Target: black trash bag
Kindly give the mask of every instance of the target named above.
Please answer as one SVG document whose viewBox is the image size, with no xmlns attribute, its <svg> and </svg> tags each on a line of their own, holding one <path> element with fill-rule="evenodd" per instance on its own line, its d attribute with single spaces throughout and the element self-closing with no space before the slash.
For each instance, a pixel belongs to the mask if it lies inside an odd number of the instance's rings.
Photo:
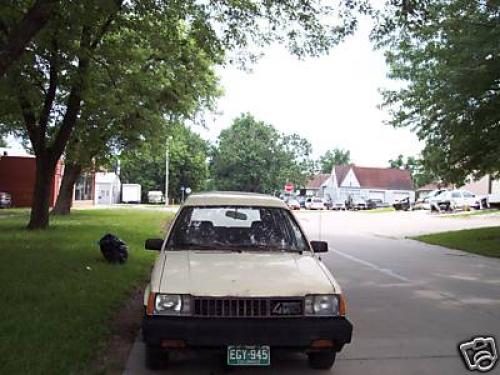
<svg viewBox="0 0 500 375">
<path fill-rule="evenodd" d="M 103 255 L 106 260 L 111 263 L 118 263 L 122 264 L 126 262 L 128 257 L 128 247 L 125 242 L 124 242 L 114 235 L 110 234 L 107 234 L 101 238 L 99 242 L 100 248 Z"/>
</svg>

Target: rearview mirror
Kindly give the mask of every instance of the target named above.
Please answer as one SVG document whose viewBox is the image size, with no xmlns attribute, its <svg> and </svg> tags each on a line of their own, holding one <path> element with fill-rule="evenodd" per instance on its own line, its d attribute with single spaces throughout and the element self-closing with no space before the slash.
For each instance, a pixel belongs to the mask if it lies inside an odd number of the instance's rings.
<svg viewBox="0 0 500 375">
<path fill-rule="evenodd" d="M 228 217 L 229 217 L 235 220 L 240 220 L 244 221 L 247 220 L 247 215 L 236 210 L 230 210 L 225 212 L 225 216 Z"/>
<path fill-rule="evenodd" d="M 314 252 L 317 253 L 321 253 L 328 252 L 328 243 L 324 241 L 311 241 L 311 245 Z"/>
<path fill-rule="evenodd" d="M 153 250 L 160 251 L 162 247 L 164 240 L 162 239 L 147 239 L 145 242 L 145 249 L 148 250 Z"/>
</svg>

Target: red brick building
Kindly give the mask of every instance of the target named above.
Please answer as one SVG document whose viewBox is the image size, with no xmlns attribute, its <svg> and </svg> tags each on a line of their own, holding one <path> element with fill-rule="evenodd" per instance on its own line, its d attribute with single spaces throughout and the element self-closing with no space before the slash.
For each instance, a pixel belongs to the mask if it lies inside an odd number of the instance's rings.
<svg viewBox="0 0 500 375">
<path fill-rule="evenodd" d="M 32 202 L 33 192 L 36 173 L 36 165 L 34 156 L 0 156 L 0 190 L 12 194 L 12 207 L 30 207 Z M 59 161 L 56 168 L 56 172 L 51 184 L 51 189 L 50 202 L 51 208 L 55 203 L 62 179 L 63 169 L 63 164 Z"/>
</svg>

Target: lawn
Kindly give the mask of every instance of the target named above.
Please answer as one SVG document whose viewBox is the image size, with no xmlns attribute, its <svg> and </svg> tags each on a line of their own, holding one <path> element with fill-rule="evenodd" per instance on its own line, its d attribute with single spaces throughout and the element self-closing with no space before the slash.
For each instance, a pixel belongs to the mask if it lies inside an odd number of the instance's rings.
<svg viewBox="0 0 500 375">
<path fill-rule="evenodd" d="M 32 374 L 55 374 L 88 373 L 91 363 L 110 337 L 110 321 L 128 299 L 134 289 L 144 284 L 155 256 L 154 252 L 145 252 L 143 245 L 146 238 L 159 237 L 171 215 L 162 211 L 121 210 L 94 210 L 76 211 L 67 217 L 53 218 L 49 230 L 31 232 L 24 229 L 29 212 L 17 211 L 11 216 L 0 217 L 0 298 L 2 305 L 0 312 L 0 373 L 5 374 L 27 373 Z M 124 265 L 110 265 L 104 261 L 97 244 L 98 239 L 108 232 L 116 234 L 129 245 L 129 261 Z"/>
<path fill-rule="evenodd" d="M 496 215 L 500 214 L 500 211 L 497 209 L 487 209 L 483 210 L 465 211 L 464 212 L 452 214 L 446 214 L 441 217 L 450 218 L 462 218 L 460 219 L 467 218 L 477 216 L 492 215 Z"/>
<path fill-rule="evenodd" d="M 389 207 L 383 207 L 367 210 L 361 210 L 358 212 L 374 214 L 379 213 L 395 212 L 396 210 L 391 206 Z"/>
<path fill-rule="evenodd" d="M 25 208 L 7 208 L 9 209 L 2 208 L 4 209 L 0 209 L 0 218 L 4 217 L 5 216 L 27 215 L 29 215 L 29 209 Z"/>
<path fill-rule="evenodd" d="M 412 238 L 429 244 L 438 245 L 450 248 L 462 250 L 473 253 L 493 257 L 500 257 L 500 227 L 490 227 L 464 230 L 425 235 Z"/>
</svg>

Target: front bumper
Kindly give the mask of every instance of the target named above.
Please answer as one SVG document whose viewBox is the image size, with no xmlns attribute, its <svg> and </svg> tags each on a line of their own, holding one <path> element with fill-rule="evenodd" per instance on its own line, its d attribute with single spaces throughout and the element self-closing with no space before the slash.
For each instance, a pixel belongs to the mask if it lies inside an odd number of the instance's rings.
<svg viewBox="0 0 500 375">
<path fill-rule="evenodd" d="M 148 345 L 159 346 L 165 340 L 183 340 L 188 347 L 224 347 L 228 345 L 268 345 L 274 347 L 300 349 L 308 349 L 314 340 L 331 340 L 334 344 L 334 351 L 340 351 L 343 346 L 351 341 L 352 331 L 352 324 L 345 318 L 310 317 L 290 318 L 205 318 L 150 316 L 144 315 L 142 327 L 143 339 Z"/>
</svg>

